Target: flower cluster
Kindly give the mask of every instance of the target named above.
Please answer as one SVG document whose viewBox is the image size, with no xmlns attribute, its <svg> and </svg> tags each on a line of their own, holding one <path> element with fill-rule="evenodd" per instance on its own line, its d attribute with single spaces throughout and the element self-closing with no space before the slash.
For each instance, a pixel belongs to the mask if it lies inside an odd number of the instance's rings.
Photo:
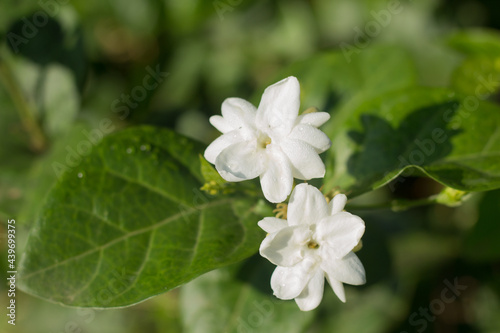
<svg viewBox="0 0 500 333">
<path fill-rule="evenodd" d="M 365 283 L 365 272 L 363 266 L 353 250 L 359 243 L 365 228 L 363 220 L 343 210 L 347 199 L 343 194 L 336 195 L 329 203 L 318 189 L 305 183 L 298 184 L 292 192 L 293 178 L 304 180 L 324 177 L 325 167 L 319 155 L 330 148 L 331 142 L 327 135 L 317 128 L 331 118 L 327 112 L 316 112 L 299 115 L 300 97 L 300 87 L 296 77 L 289 77 L 270 86 L 265 90 L 258 108 L 243 99 L 229 98 L 222 103 L 222 116 L 212 116 L 209 122 L 223 134 L 208 146 L 204 155 L 226 181 L 237 182 L 259 177 L 265 199 L 273 203 L 281 203 L 290 195 L 286 219 L 266 217 L 257 224 L 268 233 L 260 247 L 260 254 L 277 266 L 271 278 L 271 286 L 276 296 L 281 299 L 294 299 L 301 310 L 308 311 L 318 307 L 323 295 L 325 277 L 341 301 L 346 302 L 343 283 L 358 285 Z"/>
<path fill-rule="evenodd" d="M 363 219 L 342 210 L 347 200 L 344 194 L 338 194 L 327 204 L 326 199 L 319 190 L 309 184 L 298 184 L 292 193 L 288 207 L 288 220 L 267 217 L 259 222 L 259 226 L 268 233 L 260 247 L 260 254 L 278 266 L 271 277 L 271 286 L 276 296 L 281 299 L 290 299 L 294 298 L 300 309 L 306 311 L 316 308 L 322 299 L 325 276 L 339 299 L 345 302 L 343 283 L 358 285 L 365 283 L 365 271 L 359 259 L 352 251 L 359 242 L 365 230 Z"/>
<path fill-rule="evenodd" d="M 325 167 L 318 154 L 323 152 L 330 148 L 331 143 L 327 135 L 316 128 L 327 121 L 331 117 L 325 112 L 317 112 L 298 115 L 300 103 L 300 87 L 296 77 L 289 77 L 267 88 L 264 92 L 260 104 L 257 110 L 251 103 L 239 98 L 227 98 L 222 105 L 222 116 L 211 116 L 210 123 L 223 134 L 208 146 L 204 155 L 207 161 L 214 164 L 220 175 L 227 181 L 236 182 L 259 177 L 264 195 L 269 202 L 276 203 L 283 202 L 291 192 L 294 178 L 305 180 L 324 177 Z"/>
</svg>

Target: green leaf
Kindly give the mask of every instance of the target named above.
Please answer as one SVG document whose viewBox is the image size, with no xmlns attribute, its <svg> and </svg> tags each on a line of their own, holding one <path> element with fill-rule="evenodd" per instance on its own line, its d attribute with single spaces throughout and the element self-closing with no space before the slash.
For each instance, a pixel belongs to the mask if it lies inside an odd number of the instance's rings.
<svg viewBox="0 0 500 333">
<path fill-rule="evenodd" d="M 218 185 L 221 186 L 227 183 L 220 175 L 214 167 L 200 154 L 199 156 L 201 167 L 201 172 L 206 183 L 213 182 Z"/>
<path fill-rule="evenodd" d="M 49 300 L 75 306 L 110 307 L 130 305 L 174 288 L 210 270 L 239 261 L 255 253 L 264 235 L 256 223 L 261 218 L 252 211 L 257 204 L 256 199 L 241 199 L 236 196 L 214 198 L 205 196 L 199 189 L 203 182 L 198 155 L 203 151 L 203 146 L 173 132 L 149 127 L 139 127 L 113 134 L 103 139 L 80 164 L 67 170 L 48 195 L 46 202 L 30 235 L 20 270 L 20 287 L 27 292 Z"/>
<path fill-rule="evenodd" d="M 45 131 L 53 137 L 56 137 L 68 131 L 72 126 L 80 107 L 80 100 L 77 88 L 71 71 L 60 65 L 49 65 L 45 70 L 45 81 L 43 87 L 43 95 L 44 123 Z"/>
<path fill-rule="evenodd" d="M 329 75 L 332 75 L 334 88 L 349 95 L 362 94 L 366 98 L 369 96 L 376 96 L 391 91 L 415 85 L 417 81 L 417 73 L 413 60 L 405 49 L 399 46 L 388 44 L 379 44 L 366 49 L 358 49 L 358 54 L 352 56 L 352 62 L 346 62 L 347 58 L 343 57 L 341 62 L 337 66 Z"/>
<path fill-rule="evenodd" d="M 480 101 L 476 96 L 468 96 L 459 102 L 453 92 L 443 89 L 414 88 L 390 93 L 368 101 L 353 99 L 334 115 L 324 130 L 332 140 L 332 146 L 327 157 L 326 190 L 337 188 L 354 196 L 382 186 L 406 170 L 404 175 L 425 174 L 443 184 L 458 190 L 469 191 L 481 191 L 500 187 L 500 108 L 496 105 Z"/>
<path fill-rule="evenodd" d="M 498 217 L 500 214 L 500 190 L 486 192 L 479 205 L 479 217 L 476 223 L 466 238 L 464 243 L 463 252 L 466 258 L 477 261 L 486 262 L 491 262 L 500 259 L 500 244 L 498 240 L 500 237 L 500 223 L 498 223 Z"/>
<path fill-rule="evenodd" d="M 54 141 L 46 152 L 33 162 L 27 176 L 25 175 L 27 186 L 26 194 L 24 196 L 23 204 L 18 216 L 20 223 L 28 223 L 29 226 L 35 221 L 48 193 L 59 177 L 69 168 L 68 161 L 73 162 L 74 157 L 70 150 L 77 151 L 80 145 L 84 145 L 90 140 L 84 133 L 97 133 L 100 129 L 93 128 L 90 124 L 80 121 L 72 126 L 69 131 L 61 135 L 58 139 Z M 109 134 L 101 132 L 99 135 L 95 134 L 95 141 L 98 136 Z M 112 130 L 115 126 L 113 125 L 106 129 Z"/>
<path fill-rule="evenodd" d="M 488 57 L 483 55 L 479 56 L 473 56 L 465 59 L 459 67 L 454 71 L 451 84 L 457 91 L 466 95 L 478 96 L 483 99 L 485 99 L 494 94 L 497 93 L 500 88 L 500 53 L 498 57 Z"/>
<path fill-rule="evenodd" d="M 304 110 L 312 106 L 316 107 L 322 111 L 330 108 L 341 98 L 361 94 L 366 98 L 397 89 L 416 85 L 417 77 L 415 66 L 410 56 L 403 48 L 393 45 L 382 44 L 361 50 L 350 57 L 339 51 L 326 52 L 312 57 L 303 61 L 295 63 L 277 76 L 267 84 L 272 84 L 285 77 L 292 75 L 297 77 L 301 86 L 301 108 Z M 261 91 L 252 98 L 255 103 L 259 103 Z"/>
<path fill-rule="evenodd" d="M 184 331 L 189 333 L 220 332 L 304 332 L 314 318 L 314 311 L 308 312 L 301 312 L 294 301 L 282 301 L 274 297 L 270 288 L 270 277 L 274 266 L 262 258 L 253 257 L 243 265 L 236 265 L 211 272 L 182 287 L 181 292 L 181 309 Z"/>
<path fill-rule="evenodd" d="M 462 31 L 453 35 L 449 38 L 448 43 L 451 47 L 467 55 L 472 55 L 491 56 L 496 57 L 500 56 L 500 36 L 499 32 L 495 30 L 479 29 L 470 29 L 468 30 Z"/>
</svg>

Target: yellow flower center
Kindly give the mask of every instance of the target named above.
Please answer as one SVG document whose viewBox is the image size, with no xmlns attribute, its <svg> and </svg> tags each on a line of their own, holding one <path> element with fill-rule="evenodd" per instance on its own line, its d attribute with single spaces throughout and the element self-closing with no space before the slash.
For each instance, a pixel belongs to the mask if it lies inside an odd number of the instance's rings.
<svg viewBox="0 0 500 333">
<path fill-rule="evenodd" d="M 258 142 L 258 146 L 261 148 L 265 149 L 267 146 L 267 145 L 271 144 L 271 138 L 268 136 L 264 134 L 263 134 L 259 136 Z"/>
<path fill-rule="evenodd" d="M 319 248 L 319 244 L 314 241 L 309 241 L 309 243 L 307 245 L 308 248 L 311 249 L 317 249 Z"/>
</svg>

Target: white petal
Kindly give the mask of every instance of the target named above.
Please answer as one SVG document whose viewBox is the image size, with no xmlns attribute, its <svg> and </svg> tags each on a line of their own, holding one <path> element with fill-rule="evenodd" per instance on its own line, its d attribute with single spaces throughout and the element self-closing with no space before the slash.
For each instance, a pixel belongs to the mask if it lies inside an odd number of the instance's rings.
<svg viewBox="0 0 500 333">
<path fill-rule="evenodd" d="M 317 225 L 316 232 L 316 236 L 322 247 L 322 251 L 324 251 L 327 256 L 339 259 L 343 257 L 353 249 L 359 242 L 365 230 L 365 225 L 362 219 L 347 212 L 341 212 L 339 213 L 321 220 Z"/>
<path fill-rule="evenodd" d="M 345 290 L 342 282 L 341 282 L 337 280 L 328 278 L 328 276 L 327 275 L 327 279 L 334 292 L 341 301 L 345 303 L 346 301 Z"/>
<path fill-rule="evenodd" d="M 257 110 L 256 123 L 258 129 L 267 131 L 268 129 L 283 136 L 289 134 L 296 121 L 300 104 L 300 86 L 298 80 L 294 77 L 289 77 L 266 88 L 262 96 L 261 101 Z"/>
<path fill-rule="evenodd" d="M 363 266 L 361 262 L 357 256 L 353 252 L 349 252 L 344 258 L 338 260 L 334 259 L 323 258 L 324 260 L 321 264 L 321 268 L 323 269 L 330 280 L 336 280 L 353 285 L 360 285 L 366 283 L 365 271 Z"/>
<path fill-rule="evenodd" d="M 222 151 L 228 147 L 233 144 L 238 143 L 243 141 L 240 131 L 236 130 L 222 135 L 212 142 L 206 149 L 204 153 L 204 156 L 207 161 L 213 164 L 215 164 L 216 159 Z"/>
<path fill-rule="evenodd" d="M 299 116 L 297 120 L 299 124 L 307 124 L 316 127 L 318 127 L 322 125 L 327 121 L 330 119 L 330 114 L 326 112 L 313 112 L 311 113 L 307 113 Z"/>
<path fill-rule="evenodd" d="M 347 199 L 346 195 L 342 194 L 338 194 L 333 197 L 328 206 L 329 211 L 329 215 L 333 215 L 338 213 L 342 211 L 344 208 L 347 201 Z"/>
<path fill-rule="evenodd" d="M 298 140 L 286 140 L 280 144 L 282 149 L 292 164 L 292 173 L 295 178 L 306 180 L 314 178 L 322 178 L 325 174 L 325 167 L 323 162 L 313 147 L 302 141 Z"/>
<path fill-rule="evenodd" d="M 327 216 L 327 205 L 326 200 L 321 192 L 313 186 L 304 183 L 296 186 L 290 198 L 287 214 L 288 220 L 288 224 L 290 225 L 313 224 L 318 222 Z"/>
<path fill-rule="evenodd" d="M 223 178 L 228 181 L 238 181 L 252 179 L 260 175 L 263 171 L 265 167 L 265 162 L 263 159 L 264 156 L 255 149 L 254 145 L 248 142 L 241 142 L 229 146 L 220 153 L 215 162 L 216 169 Z"/>
<path fill-rule="evenodd" d="M 276 297 L 286 300 L 295 298 L 301 293 L 315 272 L 312 268 L 314 266 L 314 262 L 309 257 L 292 267 L 284 267 L 278 266 L 273 273 L 271 279 L 271 286 Z"/>
<path fill-rule="evenodd" d="M 264 230 L 266 232 L 270 234 L 278 231 L 288 226 L 288 225 L 286 220 L 273 217 L 265 217 L 264 219 L 258 222 L 258 226 Z"/>
<path fill-rule="evenodd" d="M 330 148 L 331 142 L 327 135 L 318 129 L 312 126 L 304 124 L 297 124 L 293 129 L 288 138 L 302 141 L 308 144 L 314 148 L 317 153 L 321 153 L 325 151 Z"/>
<path fill-rule="evenodd" d="M 289 160 L 283 152 L 275 144 L 269 144 L 266 149 L 266 154 L 268 155 L 267 164 L 267 169 L 261 174 L 260 179 L 262 190 L 266 199 L 273 203 L 283 202 L 291 192 L 293 183 L 293 178 Z"/>
<path fill-rule="evenodd" d="M 304 289 L 299 296 L 296 297 L 295 300 L 300 310 L 305 311 L 309 311 L 315 309 L 320 303 L 323 297 L 324 285 L 324 279 L 325 279 L 323 271 L 321 269 L 317 269 L 316 272 Z"/>
<path fill-rule="evenodd" d="M 252 104 L 245 100 L 240 98 L 227 98 L 222 104 L 221 111 L 222 115 L 226 121 L 233 129 L 246 128 L 250 127 L 254 128 L 256 112 L 256 108 Z"/>
<path fill-rule="evenodd" d="M 300 262 L 303 258 L 304 243 L 312 236 L 312 233 L 307 226 L 294 226 L 292 227 L 286 227 L 278 231 L 267 236 L 262 242 L 259 251 L 261 255 L 266 258 L 274 264 L 279 266 L 290 267 Z"/>
<path fill-rule="evenodd" d="M 221 116 L 217 115 L 209 117 L 209 121 L 216 129 L 222 133 L 226 133 L 229 132 L 234 129 L 234 126 L 233 126 L 225 119 Z"/>
</svg>

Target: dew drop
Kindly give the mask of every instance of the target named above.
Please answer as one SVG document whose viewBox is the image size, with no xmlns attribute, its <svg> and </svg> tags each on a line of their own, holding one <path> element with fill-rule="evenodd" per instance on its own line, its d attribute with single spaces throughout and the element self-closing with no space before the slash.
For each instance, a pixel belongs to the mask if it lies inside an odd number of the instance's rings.
<svg viewBox="0 0 500 333">
<path fill-rule="evenodd" d="M 144 144 L 140 146 L 140 150 L 143 151 L 149 151 L 150 149 L 150 145 L 149 145 Z"/>
</svg>

